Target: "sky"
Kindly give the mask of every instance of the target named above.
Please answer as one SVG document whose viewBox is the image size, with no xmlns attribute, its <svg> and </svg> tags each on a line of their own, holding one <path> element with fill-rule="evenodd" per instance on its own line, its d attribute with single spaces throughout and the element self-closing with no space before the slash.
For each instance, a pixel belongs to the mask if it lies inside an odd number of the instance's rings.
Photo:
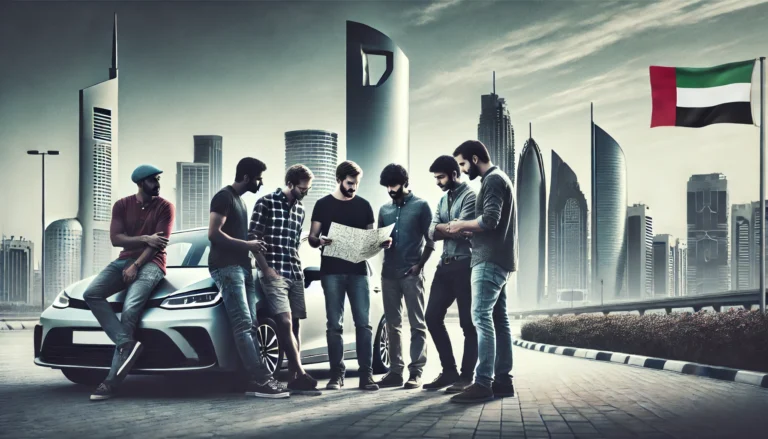
<svg viewBox="0 0 768 439">
<path fill-rule="evenodd" d="M 496 92 L 508 101 L 518 156 L 528 135 L 528 123 L 543 154 L 548 184 L 552 149 L 575 170 L 588 201 L 590 194 L 590 101 L 595 104 L 595 121 L 618 141 L 627 156 L 629 204 L 644 203 L 651 207 L 655 232 L 685 237 L 686 183 L 691 174 L 722 172 L 727 176 L 731 204 L 759 200 L 759 128 L 746 125 L 719 125 L 698 129 L 664 127 L 651 129 L 650 65 L 705 67 L 767 55 L 768 0 L 682 1 L 486 1 L 452 0 L 440 2 L 367 1 L 155 2 L 0 2 L 0 206 L 0 233 L 40 240 L 40 158 L 26 156 L 27 149 L 59 149 L 62 155 L 46 159 L 46 222 L 76 216 L 78 191 L 78 90 L 108 79 L 113 13 L 118 13 L 120 130 L 117 186 L 122 197 L 136 191 L 129 177 L 135 166 L 148 161 L 165 170 L 161 194 L 173 200 L 176 161 L 193 161 L 193 135 L 215 134 L 223 136 L 223 182 L 232 182 L 237 160 L 252 155 L 267 163 L 266 189 L 281 186 L 284 167 L 284 131 L 322 128 L 339 134 L 339 158 L 345 158 L 345 20 L 360 21 L 385 33 L 401 47 L 410 62 L 410 135 L 411 189 L 434 205 L 442 194 L 427 169 L 437 156 L 450 153 L 462 141 L 476 138 L 481 95 L 492 92 L 492 71 L 496 71 Z M 753 84 L 755 120 L 759 118 L 757 75 Z M 245 201 L 251 206 L 257 196 L 248 195 Z M 361 184 L 378 184 L 372 176 Z"/>
</svg>

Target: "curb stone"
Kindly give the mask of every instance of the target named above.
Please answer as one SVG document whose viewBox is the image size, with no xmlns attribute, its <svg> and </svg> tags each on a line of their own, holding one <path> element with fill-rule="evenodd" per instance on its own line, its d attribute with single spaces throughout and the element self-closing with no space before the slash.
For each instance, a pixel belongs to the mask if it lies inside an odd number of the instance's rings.
<svg viewBox="0 0 768 439">
<path fill-rule="evenodd" d="M 0 331 L 26 330 L 33 329 L 38 322 L 37 320 L 19 321 L 7 321 L 3 319 L 0 319 Z"/>
<path fill-rule="evenodd" d="M 541 352 L 577 357 L 652 369 L 669 371 L 727 381 L 737 382 L 761 387 L 768 388 L 768 374 L 758 372 L 706 365 L 682 361 L 668 360 L 644 356 L 587 349 L 566 347 L 530 342 L 514 338 L 513 344 L 520 347 Z"/>
</svg>

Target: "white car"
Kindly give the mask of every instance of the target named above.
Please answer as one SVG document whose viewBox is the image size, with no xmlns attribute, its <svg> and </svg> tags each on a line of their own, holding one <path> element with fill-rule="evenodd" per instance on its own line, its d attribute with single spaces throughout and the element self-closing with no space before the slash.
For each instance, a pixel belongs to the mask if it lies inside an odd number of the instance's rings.
<svg viewBox="0 0 768 439">
<path fill-rule="evenodd" d="M 205 228 L 172 233 L 167 250 L 167 274 L 151 295 L 136 333 L 136 339 L 144 343 L 144 350 L 131 371 L 136 374 L 164 374 L 195 371 L 214 371 L 235 372 L 242 368 L 221 296 L 208 271 L 207 262 L 210 247 Z M 72 382 L 91 385 L 101 382 L 108 372 L 115 346 L 102 330 L 83 298 L 83 293 L 96 276 L 72 284 L 59 294 L 52 305 L 43 312 L 34 333 L 34 364 L 60 370 Z M 304 267 L 308 318 L 301 323 L 301 353 L 303 364 L 328 362 L 325 303 L 319 275 L 320 252 L 308 245 L 305 234 L 301 242 L 300 255 Z M 276 335 L 275 324 L 267 311 L 262 292 L 257 288 L 258 334 L 262 358 L 272 372 L 285 365 L 283 351 Z M 378 279 L 374 274 L 370 311 L 370 323 L 374 332 L 373 373 L 385 373 L 389 367 L 388 340 Z M 344 317 L 345 359 L 356 359 L 355 327 L 347 300 Z M 125 294 L 124 290 L 108 299 L 115 311 L 120 312 Z M 347 368 L 356 369 L 352 364 Z"/>
</svg>

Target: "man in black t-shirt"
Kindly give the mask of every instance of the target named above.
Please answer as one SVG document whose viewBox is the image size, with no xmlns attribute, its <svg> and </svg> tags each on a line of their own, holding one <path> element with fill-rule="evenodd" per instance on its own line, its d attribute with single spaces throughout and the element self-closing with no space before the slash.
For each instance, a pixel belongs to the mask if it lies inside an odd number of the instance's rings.
<svg viewBox="0 0 768 439">
<path fill-rule="evenodd" d="M 286 387 L 275 380 L 262 361 L 260 344 L 254 330 L 256 319 L 256 306 L 255 284 L 252 274 L 252 268 L 249 252 L 256 254 L 263 253 L 266 249 L 263 240 L 247 240 L 248 222 L 248 210 L 240 196 L 246 192 L 256 193 L 262 185 L 262 174 L 266 169 L 266 164 L 254 158 L 244 158 L 237 165 L 235 182 L 219 191 L 211 200 L 208 236 L 211 244 L 208 261 L 209 270 L 221 294 L 233 333 L 236 347 L 248 376 L 246 395 L 268 398 L 281 398 L 290 397 Z"/>
<path fill-rule="evenodd" d="M 343 322 L 345 295 L 348 296 L 356 329 L 356 348 L 359 367 L 360 383 L 359 388 L 363 390 L 378 390 L 378 386 L 372 378 L 372 356 L 373 352 L 372 329 L 370 322 L 370 289 L 366 261 L 357 264 L 337 258 L 323 256 L 321 260 L 321 281 L 325 296 L 327 323 L 327 340 L 329 359 L 331 367 L 331 377 L 326 389 L 339 389 L 344 386 L 345 365 L 343 361 Z M 337 166 L 336 175 L 338 186 L 335 192 L 317 201 L 311 216 L 311 228 L 308 240 L 311 246 L 315 248 L 332 245 L 332 241 L 327 238 L 331 223 L 362 229 L 372 229 L 374 224 L 374 215 L 370 203 L 363 198 L 355 196 L 362 174 L 361 168 L 353 161 L 346 161 Z"/>
</svg>

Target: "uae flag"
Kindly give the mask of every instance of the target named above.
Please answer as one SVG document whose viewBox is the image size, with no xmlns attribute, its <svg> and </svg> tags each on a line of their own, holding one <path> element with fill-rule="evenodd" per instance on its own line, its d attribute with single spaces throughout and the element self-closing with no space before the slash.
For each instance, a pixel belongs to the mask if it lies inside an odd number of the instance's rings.
<svg viewBox="0 0 768 439">
<path fill-rule="evenodd" d="M 751 91 L 752 77 L 755 60 L 730 63 L 708 68 L 693 68 L 650 66 L 650 78 L 652 94 L 652 114 L 651 127 L 664 126 L 699 127 L 720 123 L 753 124 L 751 105 Z"/>
</svg>

